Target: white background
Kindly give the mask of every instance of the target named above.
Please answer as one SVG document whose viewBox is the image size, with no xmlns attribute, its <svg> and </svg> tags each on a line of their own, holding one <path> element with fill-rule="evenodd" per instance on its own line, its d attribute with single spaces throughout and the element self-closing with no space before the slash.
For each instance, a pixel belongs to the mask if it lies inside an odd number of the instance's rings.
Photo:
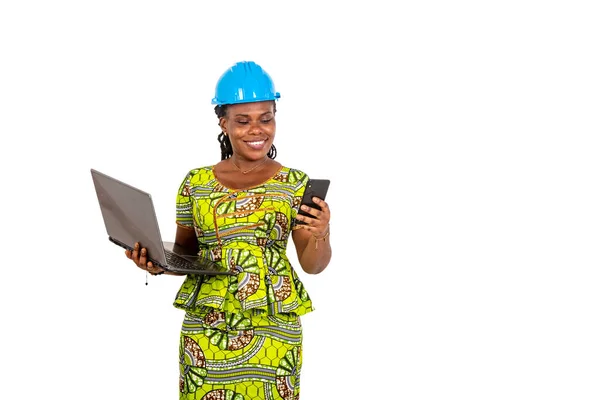
<svg viewBox="0 0 600 400">
<path fill-rule="evenodd" d="M 461 1 L 377 2 L 303 2 L 163 1 L 57 1 L 4 1 L 0 7 L 0 108 L 3 271 L 0 276 L 2 399 L 33 398 L 88 399 L 176 399 L 178 387 L 177 345 L 182 313 L 171 305 L 182 278 L 146 277 L 106 237 L 89 171 L 93 167 L 152 193 L 165 241 L 174 238 L 175 191 L 189 169 L 218 162 L 217 121 L 210 103 L 218 76 L 237 60 L 255 60 L 271 74 L 282 97 L 278 105 L 277 160 L 314 176 L 331 178 L 333 260 L 326 271 L 315 277 L 299 272 L 318 310 L 303 319 L 305 340 L 301 399 L 600 399 L 599 248 L 599 206 L 600 16 L 592 1 Z"/>
</svg>

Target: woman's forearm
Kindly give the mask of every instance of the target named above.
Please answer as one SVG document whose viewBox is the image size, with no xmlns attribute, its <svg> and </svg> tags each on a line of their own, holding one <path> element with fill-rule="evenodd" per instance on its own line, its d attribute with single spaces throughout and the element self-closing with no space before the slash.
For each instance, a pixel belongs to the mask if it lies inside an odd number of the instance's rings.
<svg viewBox="0 0 600 400">
<path fill-rule="evenodd" d="M 330 261 L 332 252 L 328 235 L 321 239 L 315 238 L 314 236 L 310 238 L 308 243 L 303 252 L 299 261 L 304 271 L 310 274 L 317 274 L 323 271 L 328 265 Z"/>
</svg>

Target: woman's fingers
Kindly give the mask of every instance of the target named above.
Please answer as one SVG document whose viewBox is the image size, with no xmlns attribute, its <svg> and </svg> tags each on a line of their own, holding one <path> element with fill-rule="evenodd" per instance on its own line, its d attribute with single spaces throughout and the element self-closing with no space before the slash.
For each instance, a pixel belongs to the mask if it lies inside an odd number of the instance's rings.
<svg viewBox="0 0 600 400">
<path fill-rule="evenodd" d="M 319 236 L 326 233 L 329 224 L 329 220 L 324 220 L 302 216 L 298 216 L 297 219 L 306 223 L 297 225 L 297 229 L 302 229 L 307 230 L 313 234 Z"/>
<path fill-rule="evenodd" d="M 155 275 L 161 274 L 165 272 L 166 271 L 162 268 L 158 266 L 154 266 L 152 262 L 148 262 L 146 266 L 147 271 L 152 274 Z"/>
<path fill-rule="evenodd" d="M 161 267 L 155 266 L 148 259 L 147 249 L 140 246 L 139 242 L 135 244 L 133 250 L 126 250 L 125 255 L 134 262 L 140 268 L 154 274 L 164 273 L 164 271 Z"/>
<path fill-rule="evenodd" d="M 318 218 L 322 213 L 319 209 L 313 208 L 306 205 L 302 205 L 301 208 L 302 210 L 315 217 L 316 218 Z"/>
<path fill-rule="evenodd" d="M 140 257 L 138 263 L 139 267 L 143 269 L 147 269 L 147 262 L 148 264 L 147 256 L 147 252 L 146 248 L 142 248 L 140 253 Z"/>
<path fill-rule="evenodd" d="M 324 201 L 314 196 L 313 200 L 321 209 L 313 208 L 306 205 L 302 205 L 301 208 L 304 211 L 318 219 L 326 219 L 328 222 L 329 218 L 330 212 L 328 204 Z"/>
<path fill-rule="evenodd" d="M 139 263 L 139 243 L 135 243 L 132 253 L 131 259 L 138 265 Z"/>
<path fill-rule="evenodd" d="M 313 201 L 321 208 L 321 212 L 325 214 L 329 215 L 329 207 L 327 203 L 323 200 L 317 197 L 313 197 Z"/>
<path fill-rule="evenodd" d="M 299 225 L 303 229 L 308 230 L 312 233 L 317 235 L 324 234 L 327 230 L 330 220 L 330 210 L 328 204 L 324 201 L 314 196 L 313 200 L 321 209 L 312 208 L 308 206 L 304 205 L 301 206 L 302 210 L 313 216 L 314 218 L 301 215 L 297 215 L 297 219 L 305 223 L 305 225 Z"/>
<path fill-rule="evenodd" d="M 135 243 L 132 251 L 126 250 L 125 255 L 126 253 L 127 258 L 131 259 L 139 268 L 146 269 L 147 257 L 147 251 L 145 248 L 141 248 L 139 242 Z"/>
</svg>

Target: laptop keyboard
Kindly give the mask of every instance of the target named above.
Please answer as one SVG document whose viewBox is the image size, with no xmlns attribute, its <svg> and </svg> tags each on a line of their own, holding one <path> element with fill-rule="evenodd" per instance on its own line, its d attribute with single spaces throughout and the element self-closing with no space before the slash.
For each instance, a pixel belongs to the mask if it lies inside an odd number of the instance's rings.
<svg viewBox="0 0 600 400">
<path fill-rule="evenodd" d="M 167 251 L 166 250 L 165 254 L 167 263 L 175 267 L 187 269 L 198 269 L 198 268 L 197 264 L 191 262 L 183 258 L 178 256 L 174 253 Z"/>
<path fill-rule="evenodd" d="M 200 264 L 192 262 L 181 257 L 174 253 L 167 251 L 165 251 L 166 260 L 168 264 L 178 268 L 186 269 L 191 270 L 200 270 L 204 267 Z"/>
</svg>

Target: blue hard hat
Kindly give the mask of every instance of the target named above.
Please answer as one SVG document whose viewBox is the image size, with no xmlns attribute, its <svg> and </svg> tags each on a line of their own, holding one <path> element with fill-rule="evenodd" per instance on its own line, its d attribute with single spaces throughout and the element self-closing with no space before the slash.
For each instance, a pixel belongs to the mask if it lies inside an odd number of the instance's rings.
<svg viewBox="0 0 600 400">
<path fill-rule="evenodd" d="M 268 73 L 257 64 L 251 61 L 243 61 L 237 63 L 224 72 L 217 82 L 215 92 L 215 96 L 212 100 L 212 104 L 221 105 L 265 101 L 280 99 L 280 93 L 276 92 L 273 81 Z"/>
</svg>

